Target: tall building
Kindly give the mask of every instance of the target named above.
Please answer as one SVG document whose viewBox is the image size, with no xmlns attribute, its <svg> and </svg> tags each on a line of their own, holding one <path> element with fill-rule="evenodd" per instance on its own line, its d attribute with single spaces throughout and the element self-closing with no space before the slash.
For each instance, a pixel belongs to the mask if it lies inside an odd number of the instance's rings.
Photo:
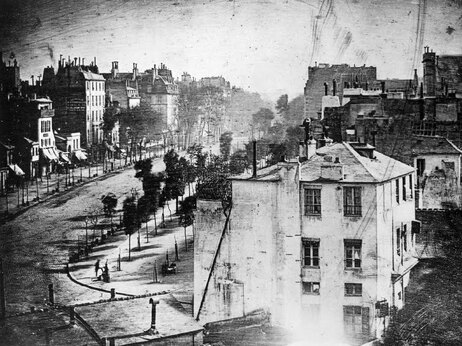
<svg viewBox="0 0 462 346">
<path fill-rule="evenodd" d="M 312 140 L 307 151 L 311 155 L 304 163 L 284 162 L 258 171 L 253 175 L 243 175 L 232 178 L 232 208 L 226 212 L 227 220 L 216 221 L 222 213 L 220 202 L 198 201 L 196 218 L 197 222 L 195 241 L 195 314 L 203 323 L 243 316 L 253 311 L 262 310 L 270 314 L 272 324 L 293 329 L 313 344 L 331 339 L 358 344 L 380 338 L 389 320 L 389 312 L 392 307 L 401 308 L 405 301 L 405 289 L 409 281 L 409 272 L 418 261 L 414 256 L 415 234 L 420 228 L 415 220 L 414 197 L 414 169 L 376 151 L 370 145 L 339 143 L 323 147 L 314 154 Z"/>
<path fill-rule="evenodd" d="M 61 57 L 58 63 L 58 69 L 55 76 L 49 68 L 44 73 L 44 77 L 42 85 L 44 90 L 52 99 L 55 105 L 56 114 L 55 121 L 55 127 L 62 132 L 70 133 L 76 131 L 81 133 L 81 144 L 83 148 L 99 147 L 103 142 L 103 132 L 102 128 L 104 111 L 106 102 L 106 89 L 104 77 L 98 73 L 98 68 L 96 64 L 96 59 L 88 65 L 84 65 L 84 61 L 77 57 L 72 60 L 69 57 L 67 62 Z"/>
<path fill-rule="evenodd" d="M 178 111 L 177 100 L 179 91 L 178 86 L 173 77 L 172 72 L 165 64 L 161 63 L 159 69 L 154 64 L 154 68 L 145 72 L 141 77 L 141 93 L 142 99 L 146 100 L 151 106 L 159 120 L 159 125 L 156 130 L 160 132 L 168 132 L 171 134 L 175 133 L 178 129 Z"/>
</svg>

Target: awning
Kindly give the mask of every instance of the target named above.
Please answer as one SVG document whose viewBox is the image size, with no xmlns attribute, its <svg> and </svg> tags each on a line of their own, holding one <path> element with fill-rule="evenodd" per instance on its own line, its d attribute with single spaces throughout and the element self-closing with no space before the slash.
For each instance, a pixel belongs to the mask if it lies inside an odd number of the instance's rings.
<svg viewBox="0 0 462 346">
<path fill-rule="evenodd" d="M 83 160 L 87 160 L 87 157 L 85 153 L 80 150 L 77 150 L 73 152 L 74 157 L 78 160 L 83 161 Z"/>
<path fill-rule="evenodd" d="M 47 148 L 41 148 L 41 152 L 44 157 L 49 161 L 53 161 L 54 159 L 52 155 Z"/>
<path fill-rule="evenodd" d="M 49 150 L 49 151 L 56 161 L 59 161 L 59 155 L 55 147 L 51 147 L 47 149 Z"/>
<path fill-rule="evenodd" d="M 60 160 L 66 163 L 71 163 L 70 158 L 69 160 L 68 154 L 69 153 L 65 152 L 60 151 L 59 154 L 59 156 Z"/>
<path fill-rule="evenodd" d="M 105 147 L 110 151 L 113 152 L 115 151 L 114 146 L 106 142 L 103 143 L 105 143 Z"/>
<path fill-rule="evenodd" d="M 11 170 L 18 176 L 24 176 L 25 174 L 19 166 L 15 164 L 10 164 L 12 165 L 8 165 Z"/>
</svg>

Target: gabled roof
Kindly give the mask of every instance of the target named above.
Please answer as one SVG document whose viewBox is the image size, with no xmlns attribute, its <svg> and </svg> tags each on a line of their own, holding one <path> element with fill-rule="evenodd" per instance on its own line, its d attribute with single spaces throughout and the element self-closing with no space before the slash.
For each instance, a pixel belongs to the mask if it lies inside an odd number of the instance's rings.
<svg viewBox="0 0 462 346">
<path fill-rule="evenodd" d="M 378 183 L 390 180 L 413 172 L 414 168 L 392 158 L 375 151 L 373 153 L 373 158 L 362 156 L 348 143 L 343 142 L 323 147 L 317 150 L 316 154 L 306 161 L 301 164 L 300 181 L 321 181 L 321 167 L 327 165 L 332 165 L 334 160 L 338 158 L 340 163 L 343 167 L 343 172 L 344 176 L 341 182 L 356 183 Z"/>
<path fill-rule="evenodd" d="M 443 137 L 437 136 L 416 136 L 412 138 L 411 146 L 412 154 L 417 155 L 437 155 L 446 154 L 461 155 L 462 151 L 452 142 L 448 139 Z"/>
<path fill-rule="evenodd" d="M 84 79 L 89 80 L 99 80 L 104 81 L 105 79 L 102 75 L 94 73 L 87 71 L 82 70 L 81 72 L 84 78 Z"/>
</svg>

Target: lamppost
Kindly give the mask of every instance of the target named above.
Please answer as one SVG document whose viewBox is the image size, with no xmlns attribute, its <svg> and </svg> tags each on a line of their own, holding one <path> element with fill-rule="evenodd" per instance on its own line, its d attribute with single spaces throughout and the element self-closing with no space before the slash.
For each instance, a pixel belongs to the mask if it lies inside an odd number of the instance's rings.
<svg viewBox="0 0 462 346">
<path fill-rule="evenodd" d="M 88 248 L 88 225 L 89 219 L 86 215 L 85 217 L 85 226 L 86 238 L 85 236 L 86 242 L 86 248 Z"/>
</svg>

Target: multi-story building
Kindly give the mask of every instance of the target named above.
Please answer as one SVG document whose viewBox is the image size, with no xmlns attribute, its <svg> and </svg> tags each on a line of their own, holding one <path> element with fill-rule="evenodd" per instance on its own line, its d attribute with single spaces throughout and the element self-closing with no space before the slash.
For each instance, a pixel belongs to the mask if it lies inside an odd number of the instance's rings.
<svg viewBox="0 0 462 346">
<path fill-rule="evenodd" d="M 102 126 L 106 100 L 106 90 L 104 77 L 98 73 L 98 68 L 96 64 L 96 60 L 88 65 L 84 65 L 80 58 L 69 59 L 66 63 L 64 59 L 60 58 L 56 76 L 50 67 L 44 71 L 43 90 L 48 93 L 54 102 L 56 111 L 55 124 L 56 128 L 63 132 L 69 133 L 74 132 L 80 132 L 82 137 L 82 146 L 88 149 L 102 146 L 103 140 L 103 133 Z"/>
<path fill-rule="evenodd" d="M 125 109 L 128 109 L 136 107 L 140 105 L 140 98 L 138 90 L 138 82 L 139 76 L 137 64 L 133 63 L 133 72 L 119 72 L 118 61 L 113 61 L 112 64 L 111 73 L 104 73 L 102 74 L 106 81 L 106 96 L 112 105 Z"/>
<path fill-rule="evenodd" d="M 389 319 L 389 308 L 403 306 L 411 268 L 418 262 L 414 255 L 415 233 L 419 228 L 415 221 L 414 186 L 415 177 L 413 168 L 375 151 L 373 147 L 362 144 L 339 143 L 320 148 L 313 156 L 315 142 L 311 140 L 307 151 L 310 156 L 305 162 L 282 162 L 249 175 L 232 178 L 232 209 L 227 211 L 227 222 L 216 222 L 221 214 L 221 204 L 198 200 L 197 222 L 195 244 L 195 315 L 205 322 L 237 317 L 258 310 L 269 312 L 273 324 L 294 329 L 314 344 L 331 339 L 349 341 L 358 344 L 381 337 Z"/>
<path fill-rule="evenodd" d="M 148 102 L 156 113 L 159 125 L 155 130 L 159 132 L 167 132 L 173 135 L 178 129 L 178 107 L 177 102 L 179 90 L 178 91 L 178 86 L 173 77 L 172 72 L 165 64 L 161 63 L 160 68 L 158 68 L 154 64 L 154 68 L 145 72 L 141 77 L 141 97 Z"/>
</svg>

